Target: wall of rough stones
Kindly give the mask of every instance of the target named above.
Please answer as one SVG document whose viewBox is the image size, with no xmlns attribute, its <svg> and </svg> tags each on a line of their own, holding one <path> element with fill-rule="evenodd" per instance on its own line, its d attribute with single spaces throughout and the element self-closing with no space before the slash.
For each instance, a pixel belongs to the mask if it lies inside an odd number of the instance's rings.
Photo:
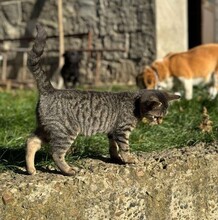
<svg viewBox="0 0 218 220">
<path fill-rule="evenodd" d="M 19 219 L 44 220 L 49 219 L 58 220 L 62 219 L 79 220 L 92 220 L 96 219 L 109 220 L 109 219 L 120 220 L 216 220 L 218 215 L 218 147 L 217 143 L 211 144 L 212 145 L 200 143 L 195 146 L 149 153 L 138 155 L 139 163 L 135 165 L 124 166 L 105 162 L 107 158 L 91 159 L 82 159 L 76 163 L 83 169 L 75 176 L 71 177 L 62 176 L 56 172 L 43 169 L 33 176 L 27 176 L 22 167 L 17 167 L 16 172 L 6 172 L 0 174 L 0 220 Z"/>
<path fill-rule="evenodd" d="M 63 0 L 63 16 L 64 30 L 65 34 L 72 34 L 92 32 L 92 43 L 91 47 L 94 49 L 104 48 L 109 49 L 125 49 L 125 52 L 121 51 L 108 52 L 106 51 L 101 54 L 101 60 L 99 68 L 99 78 L 102 83 L 107 84 L 115 83 L 130 84 L 134 84 L 136 75 L 141 64 L 150 63 L 155 57 L 155 1 L 151 0 Z M 11 38 L 19 38 L 23 37 L 34 36 L 35 23 L 39 21 L 45 26 L 49 36 L 58 34 L 58 22 L 57 1 L 53 0 L 43 0 L 39 1 L 33 0 L 16 0 L 12 1 L 6 0 L 0 1 L 0 39 Z M 87 84 L 93 84 L 96 72 L 96 54 L 94 51 L 91 55 L 87 52 L 83 52 L 83 59 L 80 66 L 81 78 L 81 82 Z M 65 39 L 65 49 L 87 49 L 88 41 L 87 36 L 83 37 L 73 37 Z M 10 56 L 9 64 L 13 64 L 10 70 L 10 74 L 13 78 L 22 63 L 22 57 L 20 53 L 11 53 Z M 6 41 L 4 43 L 0 42 L 0 46 L 9 49 L 19 47 L 25 48 L 30 46 L 29 41 L 18 41 L 14 42 Z M 50 67 L 50 71 L 54 72 L 57 65 L 57 53 L 48 53 L 46 60 Z M 58 49 L 58 39 L 50 39 L 47 43 L 47 49 Z"/>
</svg>

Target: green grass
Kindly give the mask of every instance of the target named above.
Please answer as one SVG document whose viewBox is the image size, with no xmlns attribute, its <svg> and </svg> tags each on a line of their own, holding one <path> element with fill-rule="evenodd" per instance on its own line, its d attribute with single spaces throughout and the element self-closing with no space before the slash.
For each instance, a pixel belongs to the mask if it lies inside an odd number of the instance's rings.
<svg viewBox="0 0 218 220">
<path fill-rule="evenodd" d="M 209 101 L 205 90 L 199 89 L 195 91 L 194 99 L 190 101 L 182 100 L 176 101 L 170 105 L 168 114 L 165 118 L 163 123 L 159 126 L 150 126 L 147 124 L 140 123 L 136 129 L 132 133 L 130 137 L 130 143 L 132 151 L 142 151 L 146 152 L 150 151 L 159 150 L 176 147 L 190 146 L 200 142 L 205 142 L 209 143 L 218 140 L 218 98 Z M 0 171 L 10 169 L 14 169 L 18 166 L 25 166 L 24 155 L 25 157 L 25 143 L 28 136 L 34 129 L 35 125 L 35 109 L 37 98 L 37 92 L 33 91 L 18 91 L 6 92 L 1 92 L 0 97 Z M 78 158 L 91 157 L 96 157 L 102 155 L 108 155 L 108 141 L 106 135 L 97 135 L 90 137 L 79 136 L 73 145 L 75 147 L 74 154 L 70 154 L 66 157 L 71 162 Z M 210 133 L 202 133 L 199 127 L 202 120 L 202 113 L 204 105 L 207 108 L 210 118 L 213 122 L 213 131 Z M 36 165 L 40 167 L 41 166 L 52 164 L 48 151 L 48 147 L 45 147 L 37 153 L 36 161 Z M 117 91 L 122 88 L 117 87 L 111 87 L 110 90 Z M 127 86 L 124 90 L 129 90 Z"/>
</svg>

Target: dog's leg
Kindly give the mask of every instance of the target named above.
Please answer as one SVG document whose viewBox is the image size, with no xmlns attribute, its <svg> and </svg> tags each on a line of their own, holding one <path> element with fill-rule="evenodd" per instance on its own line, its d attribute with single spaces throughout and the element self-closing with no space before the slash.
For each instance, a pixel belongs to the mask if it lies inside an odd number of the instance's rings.
<svg viewBox="0 0 218 220">
<path fill-rule="evenodd" d="M 213 86 L 209 88 L 209 94 L 211 99 L 214 99 L 216 96 L 218 92 L 218 70 L 216 70 L 213 75 L 212 77 L 213 77 L 212 81 L 213 79 Z"/>
<path fill-rule="evenodd" d="M 173 81 L 174 80 L 173 77 L 168 77 L 167 82 L 167 89 L 172 90 L 174 84 Z"/>
<path fill-rule="evenodd" d="M 191 100 L 193 96 L 193 84 L 192 79 L 182 79 L 181 81 L 183 82 L 185 91 L 185 97 L 187 100 Z"/>
<path fill-rule="evenodd" d="M 217 69 L 214 74 L 214 79 L 215 83 L 213 84 L 215 84 L 215 88 L 214 97 L 215 98 L 218 92 L 218 69 Z"/>
</svg>

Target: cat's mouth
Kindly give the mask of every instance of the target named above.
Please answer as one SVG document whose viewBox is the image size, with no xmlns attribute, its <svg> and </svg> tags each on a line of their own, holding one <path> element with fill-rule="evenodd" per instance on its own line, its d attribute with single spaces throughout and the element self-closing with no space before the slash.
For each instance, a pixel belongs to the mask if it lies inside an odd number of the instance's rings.
<svg viewBox="0 0 218 220">
<path fill-rule="evenodd" d="M 146 121 L 150 124 L 152 125 L 161 124 L 163 121 L 163 117 L 151 115 L 146 115 L 144 119 L 143 117 L 143 121 L 147 120 Z"/>
</svg>

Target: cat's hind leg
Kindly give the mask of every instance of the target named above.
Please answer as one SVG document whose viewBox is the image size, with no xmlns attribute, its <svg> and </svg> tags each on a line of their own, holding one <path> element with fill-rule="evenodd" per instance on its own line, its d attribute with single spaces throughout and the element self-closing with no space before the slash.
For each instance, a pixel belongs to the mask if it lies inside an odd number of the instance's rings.
<svg viewBox="0 0 218 220">
<path fill-rule="evenodd" d="M 64 137 L 66 138 L 61 137 L 57 137 L 51 140 L 50 143 L 52 147 L 51 152 L 53 159 L 55 163 L 62 173 L 65 175 L 71 176 L 76 174 L 79 170 L 77 167 L 73 166 L 69 166 L 67 162 L 65 160 L 65 156 L 67 152 L 71 146 L 76 137 L 76 135 L 74 138 Z"/>
<path fill-rule="evenodd" d="M 25 160 L 26 158 L 26 164 L 27 172 L 32 175 L 36 174 L 36 171 L 34 163 L 35 155 L 37 151 L 41 148 L 42 140 L 36 135 L 29 137 L 27 141 L 26 150 L 26 155 Z"/>
</svg>

